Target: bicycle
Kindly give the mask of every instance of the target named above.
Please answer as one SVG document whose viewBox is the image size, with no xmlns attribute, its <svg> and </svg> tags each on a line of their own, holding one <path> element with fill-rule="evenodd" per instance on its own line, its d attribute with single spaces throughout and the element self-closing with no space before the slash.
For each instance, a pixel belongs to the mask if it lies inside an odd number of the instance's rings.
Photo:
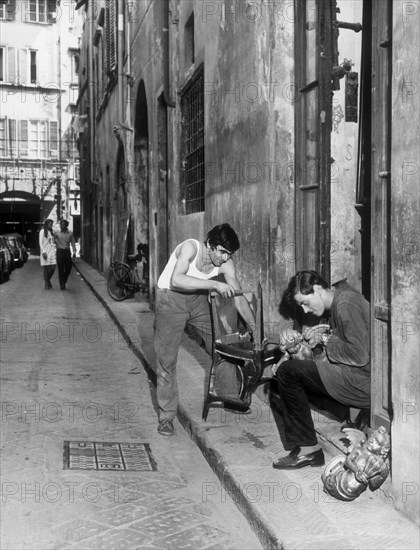
<svg viewBox="0 0 420 550">
<path fill-rule="evenodd" d="M 148 293 L 148 274 L 146 273 L 148 265 L 144 252 L 138 248 L 139 253 L 135 255 L 128 255 L 128 260 L 135 263 L 131 266 L 123 262 L 113 262 L 110 267 L 107 280 L 107 287 L 109 295 L 116 301 L 122 301 L 133 296 L 137 292 Z M 141 279 L 138 270 L 138 263 L 142 262 L 143 268 L 143 276 Z"/>
</svg>

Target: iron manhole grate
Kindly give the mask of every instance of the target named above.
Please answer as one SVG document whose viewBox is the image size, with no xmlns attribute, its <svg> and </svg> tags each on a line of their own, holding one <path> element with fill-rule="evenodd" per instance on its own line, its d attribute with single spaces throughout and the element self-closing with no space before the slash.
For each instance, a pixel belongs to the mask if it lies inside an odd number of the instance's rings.
<svg viewBox="0 0 420 550">
<path fill-rule="evenodd" d="M 157 471 L 157 466 L 153 457 L 148 443 L 101 442 L 83 441 L 64 441 L 63 460 L 65 469 L 91 470 L 110 471 Z"/>
</svg>

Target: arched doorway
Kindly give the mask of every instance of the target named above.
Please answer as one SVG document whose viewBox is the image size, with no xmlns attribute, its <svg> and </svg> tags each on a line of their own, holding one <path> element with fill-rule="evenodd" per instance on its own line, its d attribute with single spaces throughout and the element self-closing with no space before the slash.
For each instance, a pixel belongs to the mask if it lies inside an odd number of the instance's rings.
<svg viewBox="0 0 420 550">
<path fill-rule="evenodd" d="M 135 198 L 135 215 L 133 219 L 133 235 L 135 235 L 136 245 L 140 242 L 149 245 L 149 209 L 150 193 L 149 145 L 148 108 L 144 81 L 142 80 L 139 84 L 137 95 L 135 116 L 134 133 L 134 171 L 133 194 Z"/>
<path fill-rule="evenodd" d="M 51 212 L 55 206 L 54 201 L 43 201 L 36 195 L 23 191 L 7 191 L 0 194 L 0 234 L 15 232 L 22 235 L 26 246 L 33 250 L 38 249 L 38 234 L 40 226 L 43 220 L 49 217 Z"/>
</svg>

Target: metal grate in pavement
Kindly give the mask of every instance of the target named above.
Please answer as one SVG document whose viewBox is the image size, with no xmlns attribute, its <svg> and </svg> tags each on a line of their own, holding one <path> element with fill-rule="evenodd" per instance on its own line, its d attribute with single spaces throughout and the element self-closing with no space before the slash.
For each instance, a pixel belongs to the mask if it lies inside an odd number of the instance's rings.
<svg viewBox="0 0 420 550">
<path fill-rule="evenodd" d="M 108 471 L 157 471 L 157 466 L 153 457 L 148 443 L 103 442 L 85 441 L 64 441 L 63 456 L 63 469 L 91 470 Z"/>
</svg>

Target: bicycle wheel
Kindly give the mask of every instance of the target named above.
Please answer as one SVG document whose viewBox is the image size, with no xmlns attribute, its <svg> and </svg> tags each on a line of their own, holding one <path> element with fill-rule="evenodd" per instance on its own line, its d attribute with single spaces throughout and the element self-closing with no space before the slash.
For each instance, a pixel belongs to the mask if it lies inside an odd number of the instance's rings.
<svg viewBox="0 0 420 550">
<path fill-rule="evenodd" d="M 131 270 L 127 265 L 120 263 L 111 266 L 109 271 L 107 285 L 109 295 L 116 301 L 121 301 L 125 299 L 131 295 L 128 284 L 129 286 L 131 283 Z"/>
</svg>

